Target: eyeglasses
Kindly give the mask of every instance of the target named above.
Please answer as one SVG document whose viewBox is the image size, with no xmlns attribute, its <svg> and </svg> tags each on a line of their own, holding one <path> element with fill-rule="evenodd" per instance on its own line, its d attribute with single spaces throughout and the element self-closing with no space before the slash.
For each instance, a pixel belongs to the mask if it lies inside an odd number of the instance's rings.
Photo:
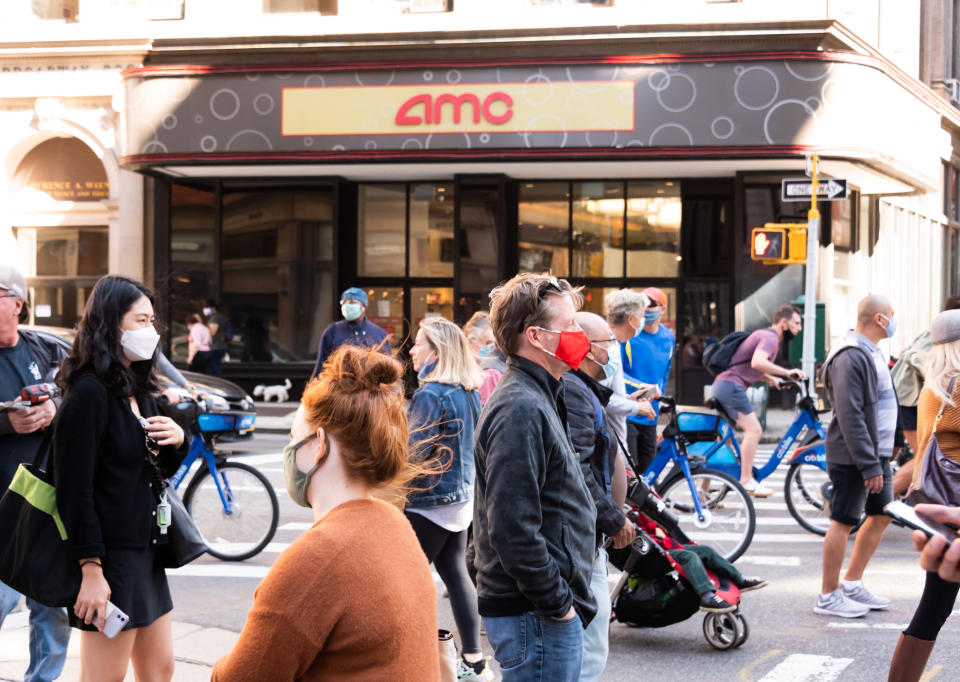
<svg viewBox="0 0 960 682">
<path fill-rule="evenodd" d="M 139 416 L 138 421 L 144 430 L 145 442 L 145 446 L 147 450 L 154 458 L 158 457 L 160 448 L 157 442 L 149 433 L 146 429 L 148 422 L 143 418 Z"/>
</svg>

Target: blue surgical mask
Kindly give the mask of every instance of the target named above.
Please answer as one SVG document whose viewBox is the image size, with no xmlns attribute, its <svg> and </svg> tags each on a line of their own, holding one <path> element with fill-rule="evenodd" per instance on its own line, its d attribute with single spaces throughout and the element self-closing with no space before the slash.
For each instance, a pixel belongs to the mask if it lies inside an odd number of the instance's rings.
<svg viewBox="0 0 960 682">
<path fill-rule="evenodd" d="M 608 351 L 608 362 L 602 366 L 606 380 L 612 379 L 621 370 L 622 360 L 620 353 L 619 344 L 618 346 Z"/>
<path fill-rule="evenodd" d="M 897 327 L 897 321 L 895 317 L 888 317 L 885 315 L 881 314 L 879 315 L 889 323 L 885 328 L 885 333 L 888 338 L 892 337 L 896 333 Z"/>
<path fill-rule="evenodd" d="M 357 320 L 363 315 L 363 306 L 358 303 L 343 303 L 341 306 L 341 311 L 345 319 L 352 322 Z"/>
<path fill-rule="evenodd" d="M 493 344 L 487 344 L 480 347 L 478 354 L 478 358 L 485 358 L 489 356 L 493 353 L 494 348 Z"/>
<path fill-rule="evenodd" d="M 658 321 L 661 316 L 662 311 L 653 309 L 649 309 L 644 311 L 644 323 L 649 324 Z"/>
</svg>

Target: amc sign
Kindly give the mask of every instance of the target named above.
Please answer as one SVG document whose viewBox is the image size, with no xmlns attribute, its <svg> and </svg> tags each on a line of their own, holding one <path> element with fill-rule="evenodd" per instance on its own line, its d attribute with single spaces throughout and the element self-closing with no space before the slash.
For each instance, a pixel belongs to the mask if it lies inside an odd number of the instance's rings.
<svg viewBox="0 0 960 682">
<path fill-rule="evenodd" d="M 546 82 L 536 81 L 525 83 L 500 83 L 284 88 L 282 100 L 282 134 L 287 136 L 366 135 L 398 135 L 452 133 L 506 133 L 596 131 L 632 131 L 634 127 L 634 81 L 580 81 Z"/>
</svg>

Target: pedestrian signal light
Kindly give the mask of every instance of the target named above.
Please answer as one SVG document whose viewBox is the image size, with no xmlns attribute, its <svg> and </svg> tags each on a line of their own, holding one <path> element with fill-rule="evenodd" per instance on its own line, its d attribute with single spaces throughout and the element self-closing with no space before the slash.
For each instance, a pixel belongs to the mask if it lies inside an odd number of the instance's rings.
<svg viewBox="0 0 960 682">
<path fill-rule="evenodd" d="M 754 228 L 752 232 L 751 249 L 751 259 L 756 260 L 782 260 L 786 257 L 787 249 L 787 230 L 783 228 Z"/>
</svg>

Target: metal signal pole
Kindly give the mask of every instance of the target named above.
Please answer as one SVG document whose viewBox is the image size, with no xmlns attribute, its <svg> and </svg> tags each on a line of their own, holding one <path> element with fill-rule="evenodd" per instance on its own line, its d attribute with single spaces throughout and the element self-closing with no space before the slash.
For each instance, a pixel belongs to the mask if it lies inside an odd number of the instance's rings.
<svg viewBox="0 0 960 682">
<path fill-rule="evenodd" d="M 814 153 L 812 157 L 812 183 L 811 206 L 808 212 L 807 243 L 804 308 L 802 355 L 802 370 L 807 377 L 809 394 L 814 396 L 815 384 L 816 299 L 820 213 L 817 207 L 819 185 L 818 174 L 818 154 Z"/>
</svg>

